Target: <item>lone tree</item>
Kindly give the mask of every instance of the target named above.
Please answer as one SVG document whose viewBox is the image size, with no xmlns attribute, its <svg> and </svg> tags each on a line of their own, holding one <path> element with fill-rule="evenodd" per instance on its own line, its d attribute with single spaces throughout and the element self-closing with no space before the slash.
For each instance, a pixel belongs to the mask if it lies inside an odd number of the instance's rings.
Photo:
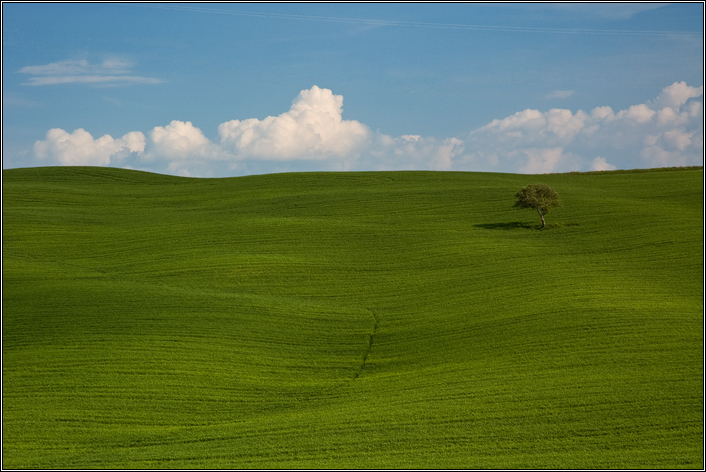
<svg viewBox="0 0 706 472">
<path fill-rule="evenodd" d="M 533 184 L 525 187 L 516 194 L 516 201 L 514 206 L 522 209 L 527 208 L 536 209 L 542 221 L 542 228 L 546 227 L 544 215 L 548 214 L 553 207 L 562 206 L 556 191 L 544 184 Z"/>
</svg>

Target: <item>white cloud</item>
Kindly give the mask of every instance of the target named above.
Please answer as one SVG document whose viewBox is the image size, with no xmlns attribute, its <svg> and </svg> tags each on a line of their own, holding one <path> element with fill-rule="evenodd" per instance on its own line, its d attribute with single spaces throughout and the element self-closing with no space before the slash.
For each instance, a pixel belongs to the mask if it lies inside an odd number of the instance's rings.
<svg viewBox="0 0 706 472">
<path fill-rule="evenodd" d="M 92 64 L 85 60 L 67 60 L 43 65 L 22 67 L 18 72 L 32 76 L 23 85 L 38 86 L 53 85 L 74 83 L 111 85 L 126 84 L 156 84 L 163 81 L 155 78 L 132 75 L 131 71 L 133 64 L 127 61 L 116 58 L 109 58 L 98 64 Z"/>
<path fill-rule="evenodd" d="M 372 131 L 362 123 L 342 118 L 343 97 L 318 86 L 300 92 L 286 112 L 260 120 L 255 118 L 227 121 L 218 127 L 219 141 L 213 142 L 192 122 L 175 120 L 165 126 L 157 126 L 145 135 L 136 131 L 115 140 L 108 135 L 95 139 L 81 128 L 70 134 L 60 129 L 49 130 L 45 140 L 35 143 L 35 154 L 39 159 L 69 165 L 120 165 L 180 175 L 209 176 L 305 170 L 452 170 L 539 173 L 703 164 L 703 87 L 690 87 L 681 81 L 665 88 L 655 100 L 616 111 L 609 106 L 597 106 L 589 112 L 555 108 L 545 111 L 527 109 L 489 123 L 461 137 L 439 138 L 408 134 L 395 137 Z M 53 67 L 71 68 L 76 65 L 65 64 Z"/>
<path fill-rule="evenodd" d="M 35 75 L 59 76 L 66 75 L 91 74 L 101 74 L 105 73 L 114 74 L 127 74 L 132 66 L 129 62 L 116 59 L 109 59 L 98 65 L 92 65 L 86 60 L 69 60 L 38 66 L 26 66 L 19 70 L 20 73 Z"/>
<path fill-rule="evenodd" d="M 691 87 L 682 82 L 677 82 L 665 88 L 654 101 L 634 105 L 616 113 L 610 106 L 595 107 L 589 114 L 581 110 L 575 113 L 565 109 L 554 109 L 544 112 L 537 110 L 525 110 L 502 119 L 498 119 L 470 133 L 464 141 L 469 154 L 458 159 L 475 169 L 524 172 L 553 172 L 575 170 L 600 170 L 662 166 L 703 165 L 703 97 L 703 87 Z"/>
<path fill-rule="evenodd" d="M 673 129 L 666 131 L 662 134 L 662 139 L 666 146 L 679 151 L 684 151 L 692 142 L 692 138 L 696 131 L 689 132 L 685 132 L 681 130 L 677 129 Z"/>
<path fill-rule="evenodd" d="M 453 170 L 454 160 L 463 153 L 464 145 L 463 141 L 457 138 L 448 138 L 441 140 L 432 137 L 426 138 L 416 135 L 404 135 L 397 138 L 377 133 L 372 141 L 357 163 L 357 168 L 361 170 Z"/>
<path fill-rule="evenodd" d="M 545 98 L 550 99 L 564 99 L 570 97 L 575 92 L 572 90 L 556 90 L 551 92 L 550 92 L 545 95 Z"/>
<path fill-rule="evenodd" d="M 100 75 L 77 75 L 73 76 L 60 76 L 32 77 L 24 85 L 39 86 L 75 83 L 82 84 L 102 84 L 107 85 L 130 84 L 154 84 L 163 83 L 159 79 L 137 76 L 122 76 Z"/>
<path fill-rule="evenodd" d="M 544 113 L 537 110 L 528 109 L 502 119 L 497 119 L 475 131 L 471 134 L 491 136 L 500 136 L 514 144 L 526 144 L 539 143 L 552 146 L 561 145 L 571 141 L 577 132 L 582 128 L 589 117 L 582 110 L 574 114 L 569 110 L 563 109 L 552 109 Z"/>
<path fill-rule="evenodd" d="M 166 173 L 185 176 L 213 176 L 217 167 L 221 165 L 221 162 L 233 158 L 219 146 L 213 143 L 205 136 L 201 130 L 188 121 L 174 120 L 167 125 L 154 127 L 148 134 L 149 138 L 144 152 L 140 156 L 139 161 L 141 165 L 152 166 L 161 166 Z"/>
<path fill-rule="evenodd" d="M 154 128 L 149 134 L 150 140 L 150 146 L 145 158 L 150 159 L 162 157 L 172 160 L 180 160 L 192 158 L 204 158 L 215 157 L 218 152 L 210 141 L 205 136 L 202 131 L 190 122 L 186 122 L 173 120 L 170 124 L 164 127 L 159 126 Z"/>
<path fill-rule="evenodd" d="M 102 166 L 118 164 L 131 153 L 141 153 L 145 147 L 145 138 L 141 132 L 131 132 L 118 139 L 113 139 L 109 134 L 95 140 L 91 134 L 83 129 L 77 129 L 72 133 L 56 128 L 48 131 L 45 140 L 37 141 L 34 146 L 35 155 L 41 160 L 64 165 L 79 165 Z"/>
<path fill-rule="evenodd" d="M 318 160 L 333 159 L 355 159 L 357 150 L 369 140 L 370 130 L 358 121 L 342 119 L 343 96 L 333 94 L 331 90 L 314 86 L 310 89 L 301 91 L 289 110 L 275 117 L 269 116 L 262 121 L 254 118 L 243 120 L 234 120 L 221 124 L 218 129 L 222 146 L 232 151 L 241 158 L 251 158 L 274 160 L 314 159 Z"/>
<path fill-rule="evenodd" d="M 594 108 L 591 112 L 591 118 L 596 121 L 601 120 L 607 117 L 614 115 L 612 108 L 609 106 L 601 106 Z"/>
<path fill-rule="evenodd" d="M 502 132 L 525 129 L 529 131 L 539 130 L 544 124 L 544 120 L 543 115 L 540 111 L 528 109 L 514 114 L 501 120 L 497 119 L 481 128 L 481 130 L 496 130 Z M 513 135 L 521 136 L 522 135 L 513 133 Z"/>
<path fill-rule="evenodd" d="M 627 110 L 620 111 L 615 117 L 617 119 L 625 118 L 634 121 L 638 123 L 643 124 L 651 120 L 656 112 L 648 107 L 646 104 L 640 104 L 629 107 Z"/>
<path fill-rule="evenodd" d="M 680 82 L 677 82 L 663 89 L 662 93 L 657 97 L 651 105 L 654 110 L 659 110 L 665 107 L 667 107 L 673 110 L 678 110 L 691 98 L 699 97 L 703 95 L 703 86 L 697 87 L 690 87 L 684 81 Z"/>
<path fill-rule="evenodd" d="M 560 141 L 563 142 L 571 141 L 584 126 L 590 117 L 586 113 L 580 110 L 573 115 L 570 110 L 562 109 L 553 109 L 546 113 L 547 125 L 548 131 Z"/>
<path fill-rule="evenodd" d="M 556 148 L 530 148 L 517 152 L 523 155 L 525 163 L 518 168 L 518 172 L 531 174 L 548 173 L 564 170 L 558 167 L 564 162 L 573 158 L 564 154 L 563 148 L 558 147 Z"/>
<path fill-rule="evenodd" d="M 599 156 L 594 159 L 591 164 L 590 170 L 595 171 L 603 171 L 616 170 L 616 166 L 608 163 L 605 158 Z"/>
</svg>

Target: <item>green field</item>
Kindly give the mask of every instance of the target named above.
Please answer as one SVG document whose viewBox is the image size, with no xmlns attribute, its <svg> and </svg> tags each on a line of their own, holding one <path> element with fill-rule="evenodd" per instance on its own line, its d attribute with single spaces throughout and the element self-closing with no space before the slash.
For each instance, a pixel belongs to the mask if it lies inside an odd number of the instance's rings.
<svg viewBox="0 0 706 472">
<path fill-rule="evenodd" d="M 189 179 L 116 169 L 68 167 L 3 170 L 2 362 L 3 366 L 3 468 L 704 468 L 703 337 L 703 168 L 536 176 L 461 172 L 295 173 L 220 179 Z M 559 192 L 564 204 L 547 217 L 548 229 L 540 230 L 537 212 L 513 209 L 514 195 L 523 185 L 544 182 Z"/>
</svg>

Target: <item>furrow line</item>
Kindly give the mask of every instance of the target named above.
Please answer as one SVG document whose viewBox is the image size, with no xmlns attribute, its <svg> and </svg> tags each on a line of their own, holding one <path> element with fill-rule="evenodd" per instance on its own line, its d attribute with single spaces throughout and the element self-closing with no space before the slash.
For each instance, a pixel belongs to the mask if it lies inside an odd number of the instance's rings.
<svg viewBox="0 0 706 472">
<path fill-rule="evenodd" d="M 370 312 L 374 322 L 373 327 L 371 333 L 367 337 L 368 343 L 365 351 L 363 355 L 362 361 L 360 365 L 353 378 L 353 380 L 357 379 L 361 373 L 364 368 L 371 350 L 372 350 L 375 335 L 377 331 L 378 323 L 378 318 L 374 311 L 368 308 L 367 310 Z"/>
</svg>

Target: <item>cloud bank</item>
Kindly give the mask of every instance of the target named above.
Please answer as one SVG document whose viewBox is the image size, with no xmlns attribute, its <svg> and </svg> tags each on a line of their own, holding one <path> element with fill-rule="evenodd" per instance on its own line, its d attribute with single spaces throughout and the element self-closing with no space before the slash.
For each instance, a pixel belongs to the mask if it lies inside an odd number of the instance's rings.
<svg viewBox="0 0 706 472">
<path fill-rule="evenodd" d="M 193 123 L 174 120 L 165 126 L 157 126 L 145 134 L 135 130 L 116 140 L 108 135 L 95 139 L 83 128 L 70 133 L 60 129 L 48 130 L 45 139 L 35 142 L 34 153 L 41 162 L 68 165 L 121 166 L 179 175 L 209 176 L 305 170 L 450 170 L 537 173 L 694 165 L 703 165 L 703 86 L 693 87 L 683 82 L 677 82 L 664 88 L 658 98 L 615 112 L 610 106 L 599 106 L 589 111 L 561 109 L 539 110 L 527 109 L 489 123 L 462 136 L 442 138 L 407 135 L 395 137 L 372 131 L 362 122 L 343 119 L 343 97 L 318 86 L 300 92 L 286 112 L 260 120 L 253 118 L 223 122 L 218 128 L 218 141 L 212 141 Z M 87 64 L 57 63 L 27 72 L 56 77 L 56 70 L 67 72 L 75 67 L 88 68 Z"/>
</svg>

